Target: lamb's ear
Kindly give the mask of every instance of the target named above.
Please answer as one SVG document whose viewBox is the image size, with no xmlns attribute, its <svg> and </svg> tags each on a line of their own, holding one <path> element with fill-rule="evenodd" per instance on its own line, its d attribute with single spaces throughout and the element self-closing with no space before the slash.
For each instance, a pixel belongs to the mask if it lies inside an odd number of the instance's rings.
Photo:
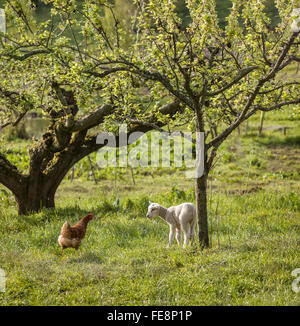
<svg viewBox="0 0 300 326">
<path fill-rule="evenodd" d="M 151 203 L 153 202 L 149 201 L 149 205 L 153 204 Z"/>
</svg>

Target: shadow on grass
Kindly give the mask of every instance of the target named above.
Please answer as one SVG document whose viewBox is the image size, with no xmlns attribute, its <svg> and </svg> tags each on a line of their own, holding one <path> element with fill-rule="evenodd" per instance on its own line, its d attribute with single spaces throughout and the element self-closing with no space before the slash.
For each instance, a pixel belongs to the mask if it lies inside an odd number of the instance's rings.
<svg viewBox="0 0 300 326">
<path fill-rule="evenodd" d="M 94 214 L 95 218 L 101 218 L 110 213 L 116 213 L 119 211 L 119 207 L 118 207 L 113 203 L 106 200 L 104 200 L 101 204 L 97 205 L 91 209 L 89 210 L 80 208 L 80 206 L 78 205 L 69 206 L 61 208 L 59 207 L 55 209 L 56 215 L 71 216 L 69 217 L 75 216 L 79 218 L 81 218 L 90 213 Z"/>
<path fill-rule="evenodd" d="M 77 258 L 71 258 L 69 261 L 68 259 L 68 263 L 96 263 L 101 264 L 103 263 L 103 259 L 97 255 L 93 253 L 89 252 L 90 253 L 85 253 L 85 254 Z"/>
<path fill-rule="evenodd" d="M 82 209 L 77 205 L 73 206 L 69 206 L 65 207 L 62 208 L 58 207 L 51 211 L 49 212 L 53 213 L 50 215 L 56 215 L 75 217 L 79 218 L 79 219 L 90 213 L 94 213 L 93 211 L 89 211 L 85 209 Z"/>
<path fill-rule="evenodd" d="M 289 136 L 281 138 L 276 136 L 262 136 L 256 139 L 255 138 L 255 142 L 259 144 L 259 145 L 263 145 L 267 147 L 286 146 L 291 147 L 300 146 L 300 135 L 296 135 L 298 136 Z"/>
</svg>

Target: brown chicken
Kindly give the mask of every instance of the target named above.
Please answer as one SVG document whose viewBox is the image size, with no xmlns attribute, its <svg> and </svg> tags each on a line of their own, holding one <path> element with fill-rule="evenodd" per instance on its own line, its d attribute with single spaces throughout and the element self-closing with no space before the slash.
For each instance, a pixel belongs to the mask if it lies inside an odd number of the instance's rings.
<svg viewBox="0 0 300 326">
<path fill-rule="evenodd" d="M 77 251 L 79 247 L 81 243 L 81 242 L 85 236 L 88 223 L 94 218 L 93 214 L 89 214 L 84 217 L 76 224 L 74 226 L 70 226 L 69 222 L 65 222 L 62 227 L 60 236 L 58 238 L 58 242 L 61 247 L 61 253 L 63 253 L 63 250 L 67 248 L 75 248 Z"/>
</svg>

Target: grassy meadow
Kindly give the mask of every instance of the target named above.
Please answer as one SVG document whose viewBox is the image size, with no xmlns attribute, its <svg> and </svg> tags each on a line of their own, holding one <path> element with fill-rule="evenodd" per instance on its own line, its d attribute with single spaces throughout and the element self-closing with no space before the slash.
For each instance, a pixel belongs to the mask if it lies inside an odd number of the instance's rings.
<svg viewBox="0 0 300 326">
<path fill-rule="evenodd" d="M 282 131 L 267 130 L 258 137 L 259 115 L 249 121 L 247 134 L 244 125 L 228 139 L 221 149 L 214 169 L 210 176 L 208 193 L 211 248 L 201 251 L 197 244 L 183 249 L 174 242 L 172 248 L 167 248 L 169 230 L 167 224 L 159 218 L 150 220 L 145 217 L 149 200 L 160 203 L 166 207 L 188 201 L 194 202 L 193 180 L 185 178 L 185 170 L 145 169 L 135 170 L 135 185 L 130 171 L 96 171 L 97 185 L 89 173 L 81 174 L 85 161 L 78 163 L 71 178 L 72 170 L 57 191 L 55 210 L 44 210 L 38 214 L 18 217 L 14 201 L 9 193 L 0 189 L 0 268 L 5 270 L 7 278 L 5 293 L 0 293 L 0 305 L 300 305 L 300 293 L 292 292 L 293 270 L 300 267 L 300 135 L 299 120 L 291 120 L 291 109 L 266 115 L 265 127 L 282 125 L 290 127 L 285 136 Z M 66 220 L 75 224 L 84 214 L 94 211 L 96 218 L 88 226 L 87 235 L 78 251 L 68 249 L 61 257 L 57 239 L 62 225 Z M 15 156 L 17 166 L 26 165 L 26 153 L 29 142 L 9 139 L 6 144 L 8 155 Z"/>
</svg>

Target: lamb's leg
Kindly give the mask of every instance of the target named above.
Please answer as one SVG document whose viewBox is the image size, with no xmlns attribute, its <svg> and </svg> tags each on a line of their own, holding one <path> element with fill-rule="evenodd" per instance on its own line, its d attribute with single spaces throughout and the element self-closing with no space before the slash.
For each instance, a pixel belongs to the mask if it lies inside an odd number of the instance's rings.
<svg viewBox="0 0 300 326">
<path fill-rule="evenodd" d="M 190 227 L 188 223 L 187 223 L 183 225 L 182 224 L 182 228 L 184 233 L 184 241 L 183 248 L 185 248 L 188 243 L 188 241 L 190 237 Z"/>
<path fill-rule="evenodd" d="M 172 243 L 175 233 L 175 229 L 176 227 L 172 225 L 170 225 L 169 241 L 169 242 L 168 246 L 170 247 Z"/>
<path fill-rule="evenodd" d="M 194 219 L 190 224 L 190 231 L 191 229 L 190 236 L 191 242 L 194 243 L 195 237 L 195 230 L 196 222 Z"/>
<path fill-rule="evenodd" d="M 178 245 L 180 245 L 181 239 L 181 229 L 180 228 L 176 228 L 176 238 Z"/>
</svg>

